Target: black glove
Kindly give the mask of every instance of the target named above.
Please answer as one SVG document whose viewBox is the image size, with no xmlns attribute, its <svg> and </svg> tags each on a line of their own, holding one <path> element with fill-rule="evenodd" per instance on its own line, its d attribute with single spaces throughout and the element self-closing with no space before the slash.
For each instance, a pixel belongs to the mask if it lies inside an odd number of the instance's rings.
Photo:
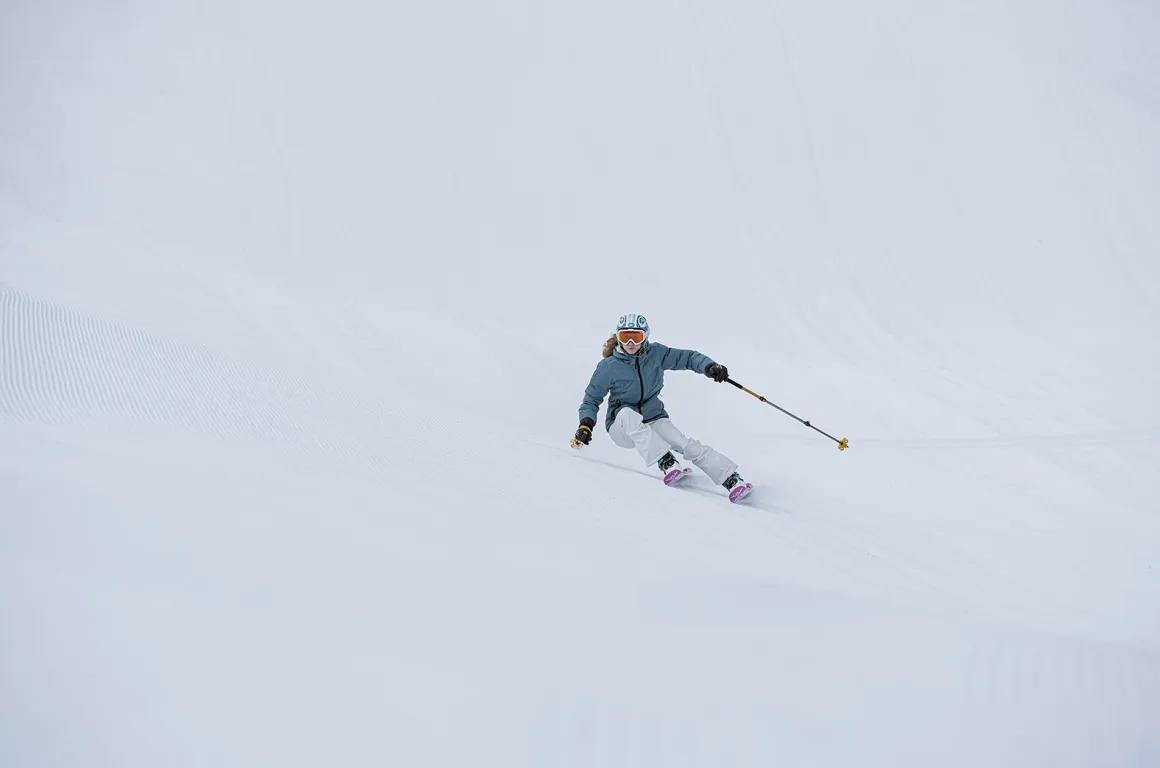
<svg viewBox="0 0 1160 768">
<path fill-rule="evenodd" d="M 581 419 L 580 425 L 576 431 L 570 446 L 577 449 L 590 443 L 592 436 L 592 428 L 596 423 L 590 418 Z"/>
<path fill-rule="evenodd" d="M 727 367 L 716 363 L 712 363 L 705 369 L 705 375 L 717 382 L 721 383 L 725 381 L 729 375 Z"/>
</svg>

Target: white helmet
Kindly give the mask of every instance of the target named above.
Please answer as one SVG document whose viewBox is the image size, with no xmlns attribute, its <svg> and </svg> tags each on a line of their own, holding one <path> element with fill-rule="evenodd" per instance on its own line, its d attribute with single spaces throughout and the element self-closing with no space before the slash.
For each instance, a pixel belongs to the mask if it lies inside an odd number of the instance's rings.
<svg viewBox="0 0 1160 768">
<path fill-rule="evenodd" d="M 616 327 L 616 332 L 618 344 L 622 343 L 620 336 L 620 331 L 638 331 L 643 332 L 643 337 L 638 343 L 643 344 L 649 338 L 649 326 L 645 316 L 638 314 L 626 314 L 619 317 Z"/>
</svg>

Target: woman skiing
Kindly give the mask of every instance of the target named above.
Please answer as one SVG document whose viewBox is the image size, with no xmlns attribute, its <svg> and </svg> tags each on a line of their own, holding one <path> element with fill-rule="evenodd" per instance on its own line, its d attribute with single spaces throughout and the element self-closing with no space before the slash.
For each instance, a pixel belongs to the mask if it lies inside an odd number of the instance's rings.
<svg viewBox="0 0 1160 768">
<path fill-rule="evenodd" d="M 659 395 L 663 387 L 665 370 L 690 370 L 702 373 L 717 382 L 725 382 L 728 376 L 727 369 L 700 352 L 673 348 L 649 340 L 649 328 L 646 318 L 638 314 L 626 314 L 619 318 L 615 332 L 604 345 L 603 357 L 594 370 L 579 409 L 580 424 L 570 445 L 577 449 L 590 443 L 598 411 L 605 397 L 609 397 L 605 426 L 614 443 L 623 448 L 635 448 L 649 467 L 658 466 L 667 486 L 677 482 L 693 470 L 681 467 L 671 451 L 676 451 L 729 491 L 729 500 L 736 502 L 748 495 L 754 486 L 742 480 L 733 461 L 712 448 L 686 436 L 671 422 Z"/>
</svg>

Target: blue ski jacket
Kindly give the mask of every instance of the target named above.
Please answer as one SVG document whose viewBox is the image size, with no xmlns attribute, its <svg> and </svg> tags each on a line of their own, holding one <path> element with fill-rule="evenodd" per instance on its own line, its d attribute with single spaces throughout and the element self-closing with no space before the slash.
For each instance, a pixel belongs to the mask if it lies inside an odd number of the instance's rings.
<svg viewBox="0 0 1160 768">
<path fill-rule="evenodd" d="M 629 355 L 618 349 L 597 364 L 586 389 L 579 411 L 580 419 L 589 418 L 595 423 L 598 411 L 605 397 L 610 398 L 605 423 L 606 431 L 610 428 L 621 408 L 630 408 L 640 413 L 646 423 L 669 416 L 659 395 L 664 386 L 664 370 L 689 370 L 704 374 L 707 367 L 715 361 L 698 351 L 672 348 L 658 343 L 647 341 L 635 355 Z"/>
</svg>

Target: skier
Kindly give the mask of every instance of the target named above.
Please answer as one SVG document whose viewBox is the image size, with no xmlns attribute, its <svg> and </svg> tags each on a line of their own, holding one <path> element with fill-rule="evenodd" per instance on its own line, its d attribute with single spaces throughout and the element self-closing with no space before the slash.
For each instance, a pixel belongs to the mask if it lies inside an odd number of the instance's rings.
<svg viewBox="0 0 1160 768">
<path fill-rule="evenodd" d="M 693 470 L 681 466 L 673 454 L 674 449 L 729 492 L 730 500 L 736 502 L 748 495 L 753 486 L 743 480 L 737 471 L 737 464 L 716 450 L 684 435 L 670 420 L 659 395 L 663 387 L 665 370 L 690 370 L 702 373 L 717 382 L 725 382 L 728 376 L 728 369 L 698 351 L 672 348 L 649 340 L 649 327 L 645 316 L 627 313 L 619 318 L 615 332 L 604 344 L 602 360 L 596 365 L 579 409 L 580 424 L 570 445 L 577 449 L 590 444 L 598 410 L 606 396 L 610 398 L 604 425 L 614 443 L 623 448 L 635 448 L 647 466 L 660 468 L 666 486 L 677 482 Z"/>
</svg>

